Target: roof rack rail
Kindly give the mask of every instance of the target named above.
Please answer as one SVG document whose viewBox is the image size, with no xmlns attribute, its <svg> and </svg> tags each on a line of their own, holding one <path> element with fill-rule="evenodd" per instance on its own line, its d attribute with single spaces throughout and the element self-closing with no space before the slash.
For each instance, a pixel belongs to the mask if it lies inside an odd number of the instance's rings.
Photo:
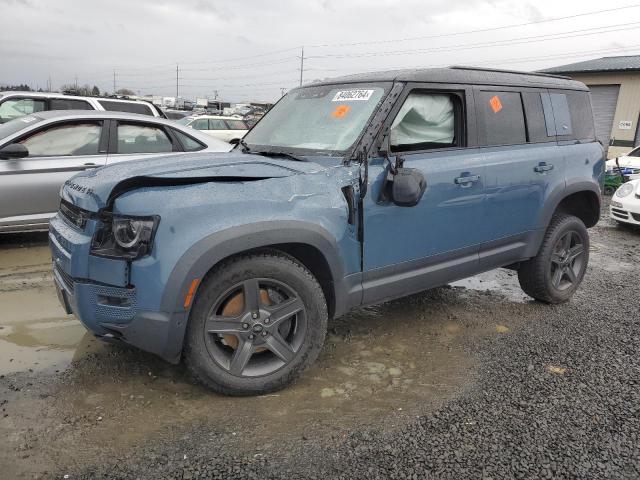
<svg viewBox="0 0 640 480">
<path fill-rule="evenodd" d="M 552 74 L 537 72 L 526 72 L 513 70 L 499 69 L 490 68 L 484 67 L 462 66 L 458 65 L 454 65 L 449 67 L 450 69 L 467 70 L 482 71 L 504 73 L 516 74 L 546 77 L 556 78 L 560 79 L 571 80 L 571 78 L 567 76 Z"/>
</svg>

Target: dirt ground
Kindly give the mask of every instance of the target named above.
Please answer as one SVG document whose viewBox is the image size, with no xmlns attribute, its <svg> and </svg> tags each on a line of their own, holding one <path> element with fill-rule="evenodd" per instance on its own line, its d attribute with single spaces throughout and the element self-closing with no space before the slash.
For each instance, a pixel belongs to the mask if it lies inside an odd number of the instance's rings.
<svg viewBox="0 0 640 480">
<path fill-rule="evenodd" d="M 519 289 L 516 272 L 500 270 L 379 306 L 361 309 L 331 322 L 324 350 L 318 361 L 295 385 L 276 394 L 250 398 L 228 398 L 211 393 L 196 385 L 182 366 L 172 366 L 151 355 L 127 347 L 108 345 L 93 338 L 74 317 L 63 314 L 53 288 L 46 234 L 0 235 L 0 462 L 3 478 L 75 478 L 119 462 L 128 464 L 134 479 L 138 457 L 153 458 L 158 455 L 175 456 L 174 462 L 186 462 L 191 452 L 175 450 L 196 432 L 200 447 L 210 437 L 212 444 L 238 457 L 284 456 L 309 441 L 315 447 L 335 445 L 361 431 L 393 432 L 404 428 L 417 418 L 434 413 L 472 389 L 482 388 L 482 345 L 500 341 L 530 322 L 538 322 L 552 308 L 531 301 Z M 614 303 L 616 289 L 637 287 L 639 231 L 617 228 L 606 215 L 592 233 L 592 247 L 588 278 L 606 274 L 618 279 L 609 292 L 589 291 L 594 285 L 585 280 L 581 302 L 590 295 L 610 295 Z"/>
</svg>

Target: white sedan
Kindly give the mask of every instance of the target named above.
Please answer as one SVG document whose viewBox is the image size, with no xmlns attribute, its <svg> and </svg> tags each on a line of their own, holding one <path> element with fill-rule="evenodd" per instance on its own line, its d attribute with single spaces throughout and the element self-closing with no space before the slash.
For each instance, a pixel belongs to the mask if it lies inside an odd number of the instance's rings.
<svg viewBox="0 0 640 480">
<path fill-rule="evenodd" d="M 610 206 L 610 213 L 612 218 L 621 223 L 636 225 L 640 225 L 640 179 L 636 179 L 623 184 L 616 191 L 612 198 Z"/>
<path fill-rule="evenodd" d="M 241 118 L 224 116 L 202 115 L 192 116 L 182 118 L 176 122 L 182 125 L 197 130 L 229 143 L 236 144 L 244 137 L 248 130 L 248 126 Z"/>
</svg>

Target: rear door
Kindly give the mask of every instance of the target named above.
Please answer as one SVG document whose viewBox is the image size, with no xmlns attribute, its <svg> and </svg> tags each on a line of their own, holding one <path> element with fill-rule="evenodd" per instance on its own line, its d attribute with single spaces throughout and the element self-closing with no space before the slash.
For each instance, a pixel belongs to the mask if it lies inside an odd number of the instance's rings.
<svg viewBox="0 0 640 480">
<path fill-rule="evenodd" d="M 219 139 L 228 142 L 233 138 L 234 132 L 231 132 L 223 119 L 209 118 L 208 121 L 208 129 L 206 133 Z"/>
<path fill-rule="evenodd" d="M 486 167 L 486 191 L 487 199 L 484 214 L 485 224 L 491 236 L 480 251 L 480 264 L 483 269 L 504 265 L 518 260 L 522 257 L 537 229 L 546 199 L 564 187 L 565 161 L 556 143 L 556 135 L 549 95 L 545 89 L 536 89 L 482 86 L 475 89 L 475 96 L 479 142 Z"/>
<path fill-rule="evenodd" d="M 107 137 L 102 120 L 83 120 L 70 122 L 58 122 L 44 126 L 11 142 L 23 144 L 29 151 L 29 156 L 23 159 L 7 160 L 0 160 L 0 226 L 11 224 L 29 224 L 45 222 L 57 211 L 59 203 L 59 191 L 63 183 L 78 172 L 104 165 L 106 161 Z"/>
</svg>

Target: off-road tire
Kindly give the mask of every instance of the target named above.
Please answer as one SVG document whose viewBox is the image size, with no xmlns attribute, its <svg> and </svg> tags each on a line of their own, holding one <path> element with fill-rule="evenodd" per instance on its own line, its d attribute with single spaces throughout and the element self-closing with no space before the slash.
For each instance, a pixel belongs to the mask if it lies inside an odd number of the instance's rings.
<svg viewBox="0 0 640 480">
<path fill-rule="evenodd" d="M 308 269 L 292 257 L 278 251 L 266 251 L 236 257 L 223 262 L 208 273 L 200 285 L 191 311 L 185 339 L 184 360 L 189 370 L 198 382 L 216 392 L 227 395 L 236 396 L 259 395 L 279 390 L 290 384 L 308 367 L 315 361 L 323 346 L 327 328 L 328 317 L 326 300 L 323 291 L 318 282 Z M 266 375 L 254 377 L 241 377 L 233 375 L 218 364 L 208 352 L 205 340 L 204 325 L 211 308 L 227 290 L 237 283 L 254 278 L 268 278 L 290 286 L 295 290 L 306 309 L 306 329 L 302 343 L 292 360 L 277 371 Z"/>
<path fill-rule="evenodd" d="M 584 223 L 578 218 L 571 215 L 559 213 L 554 215 L 546 231 L 540 250 L 536 256 L 522 263 L 518 270 L 518 277 L 521 288 L 528 295 L 541 302 L 552 304 L 557 304 L 567 302 L 578 288 L 583 278 L 587 268 L 589 256 L 589 235 Z M 575 274 L 576 280 L 573 285 L 563 290 L 556 289 L 552 283 L 551 268 L 551 260 L 556 244 L 569 232 L 575 232 L 579 237 L 582 243 L 584 251 L 583 262 L 577 274 Z"/>
</svg>

